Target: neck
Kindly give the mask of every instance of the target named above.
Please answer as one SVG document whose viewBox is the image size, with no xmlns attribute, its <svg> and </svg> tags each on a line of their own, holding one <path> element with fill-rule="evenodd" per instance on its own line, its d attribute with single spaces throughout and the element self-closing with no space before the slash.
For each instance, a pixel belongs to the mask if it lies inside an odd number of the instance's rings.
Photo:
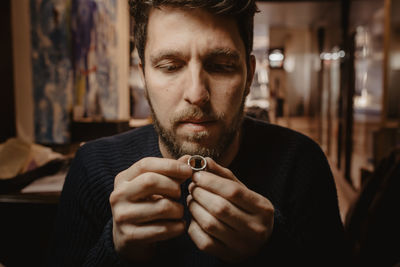
<svg viewBox="0 0 400 267">
<path fill-rule="evenodd" d="M 231 143 L 222 155 L 222 156 L 217 159 L 214 159 L 217 163 L 224 167 L 227 167 L 233 161 L 237 154 L 239 150 L 241 137 L 241 131 L 238 131 L 238 132 L 233 139 L 232 143 Z M 166 146 L 162 141 L 160 137 L 159 139 L 159 145 L 160 151 L 163 157 L 166 158 L 174 158 L 169 151 Z"/>
</svg>

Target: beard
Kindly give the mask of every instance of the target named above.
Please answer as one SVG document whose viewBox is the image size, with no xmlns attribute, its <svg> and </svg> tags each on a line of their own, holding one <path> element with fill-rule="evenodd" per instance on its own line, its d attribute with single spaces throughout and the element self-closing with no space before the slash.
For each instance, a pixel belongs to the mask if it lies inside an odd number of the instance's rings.
<svg viewBox="0 0 400 267">
<path fill-rule="evenodd" d="M 209 104 L 201 108 L 193 105 L 171 116 L 169 121 L 172 126 L 171 129 L 164 127 L 160 122 L 155 112 L 150 99 L 146 93 L 149 104 L 154 125 L 161 141 L 173 158 L 177 159 L 184 155 L 200 155 L 204 157 L 209 157 L 215 160 L 219 159 L 229 147 L 240 130 L 243 120 L 245 97 L 242 98 L 242 101 L 240 106 L 233 117 L 230 125 L 226 125 L 224 113 L 216 114 Z M 188 119 L 203 119 L 215 121 L 222 127 L 219 135 L 213 143 L 206 141 L 212 137 L 210 131 L 204 131 L 192 133 L 180 138 L 177 133 L 177 129 L 180 123 L 181 122 Z"/>
</svg>

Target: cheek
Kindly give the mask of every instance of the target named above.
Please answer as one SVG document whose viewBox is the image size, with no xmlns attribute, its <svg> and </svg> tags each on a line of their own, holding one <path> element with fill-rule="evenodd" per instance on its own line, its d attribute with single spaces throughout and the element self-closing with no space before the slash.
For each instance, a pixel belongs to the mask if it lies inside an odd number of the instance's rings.
<svg viewBox="0 0 400 267">
<path fill-rule="evenodd" d="M 215 100 L 213 104 L 217 110 L 223 108 L 230 110 L 236 110 L 241 104 L 245 89 L 245 81 L 242 76 L 235 79 L 232 79 L 216 84 L 213 96 Z"/>
<path fill-rule="evenodd" d="M 160 113 L 157 111 L 164 112 L 168 111 L 168 107 L 174 105 L 174 99 L 175 99 L 173 90 L 173 85 L 171 85 L 171 82 L 165 81 L 161 78 L 156 78 L 150 78 L 146 79 L 146 85 L 148 96 L 150 100 L 154 110 L 158 113 Z"/>
<path fill-rule="evenodd" d="M 170 121 L 171 117 L 176 113 L 180 104 L 180 99 L 181 95 L 179 91 L 179 88 L 175 81 L 168 80 L 155 76 L 148 76 L 146 80 L 147 89 L 148 97 L 151 103 L 153 110 L 158 121 L 163 127 L 167 129 L 171 128 Z"/>
</svg>

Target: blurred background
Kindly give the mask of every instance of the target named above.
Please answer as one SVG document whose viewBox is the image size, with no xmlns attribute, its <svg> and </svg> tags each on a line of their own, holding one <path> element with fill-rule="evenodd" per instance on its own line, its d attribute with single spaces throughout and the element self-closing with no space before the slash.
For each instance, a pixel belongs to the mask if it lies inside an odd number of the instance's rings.
<svg viewBox="0 0 400 267">
<path fill-rule="evenodd" d="M 391 266 L 400 261 L 399 245 L 387 245 L 392 238 L 398 244 L 399 232 L 393 227 L 398 221 L 392 218 L 398 209 L 400 191 L 399 180 L 400 110 L 400 0 L 357 0 L 283 1 L 257 1 L 260 11 L 255 17 L 254 52 L 257 62 L 255 77 L 245 107 L 248 115 L 300 131 L 320 144 L 330 163 L 337 187 L 341 216 L 359 261 L 379 264 L 370 266 Z M 133 22 L 129 15 L 128 0 L 5 0 L 0 2 L 1 12 L 0 72 L 2 84 L 0 92 L 0 201 L 1 216 L 0 262 L 6 266 L 24 266 L 26 260 L 40 264 L 43 260 L 48 243 L 59 196 L 70 160 L 79 146 L 87 141 L 121 132 L 151 123 L 149 108 L 138 71 L 138 58 L 132 35 Z M 22 250 L 28 257 L 16 256 Z"/>
</svg>

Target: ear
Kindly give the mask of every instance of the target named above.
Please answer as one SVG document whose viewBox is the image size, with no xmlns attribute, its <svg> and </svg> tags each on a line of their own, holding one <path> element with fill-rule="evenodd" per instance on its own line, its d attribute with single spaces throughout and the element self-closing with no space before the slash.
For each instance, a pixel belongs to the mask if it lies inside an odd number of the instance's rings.
<svg viewBox="0 0 400 267">
<path fill-rule="evenodd" d="M 249 62 L 249 64 L 247 68 L 247 76 L 246 80 L 245 95 L 246 96 L 249 94 L 251 85 L 252 83 L 255 72 L 256 64 L 256 60 L 254 55 L 250 55 Z"/>
<path fill-rule="evenodd" d="M 142 83 L 144 87 L 144 90 L 145 96 L 150 105 L 151 105 L 146 84 L 145 75 L 145 66 L 143 65 L 141 60 L 140 60 L 138 65 L 139 69 L 140 76 Z"/>
<path fill-rule="evenodd" d="M 143 84 L 145 85 L 145 76 L 144 67 L 141 61 L 142 60 L 140 60 L 138 65 L 141 79 Z"/>
</svg>

